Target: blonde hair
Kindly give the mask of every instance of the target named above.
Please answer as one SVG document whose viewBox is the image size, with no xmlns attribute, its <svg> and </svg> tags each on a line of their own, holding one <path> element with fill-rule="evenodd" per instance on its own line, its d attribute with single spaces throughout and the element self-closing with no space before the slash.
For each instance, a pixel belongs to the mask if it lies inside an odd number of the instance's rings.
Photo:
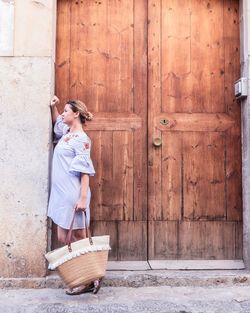
<svg viewBox="0 0 250 313">
<path fill-rule="evenodd" d="M 92 113 L 88 111 L 87 106 L 82 101 L 78 100 L 70 100 L 66 103 L 69 104 L 74 112 L 79 112 L 80 119 L 81 123 L 85 124 L 85 120 L 90 121 L 93 119 L 93 115 Z"/>
</svg>

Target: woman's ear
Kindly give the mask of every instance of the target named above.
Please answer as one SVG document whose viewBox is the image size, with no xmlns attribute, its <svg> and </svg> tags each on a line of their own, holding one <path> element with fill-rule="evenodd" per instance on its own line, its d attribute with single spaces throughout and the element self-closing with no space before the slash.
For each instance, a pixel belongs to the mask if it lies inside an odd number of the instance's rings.
<svg viewBox="0 0 250 313">
<path fill-rule="evenodd" d="M 75 118 L 77 118 L 81 115 L 80 114 L 79 112 L 74 112 Z"/>
</svg>

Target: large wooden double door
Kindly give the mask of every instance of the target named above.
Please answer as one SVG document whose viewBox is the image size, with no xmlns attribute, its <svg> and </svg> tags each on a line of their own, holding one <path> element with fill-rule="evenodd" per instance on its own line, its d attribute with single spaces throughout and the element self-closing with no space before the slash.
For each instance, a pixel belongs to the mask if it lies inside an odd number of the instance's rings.
<svg viewBox="0 0 250 313">
<path fill-rule="evenodd" d="M 112 247 L 110 260 L 182 259 L 237 259 L 242 257 L 241 163 L 240 108 L 233 95 L 233 83 L 240 75 L 238 1 L 232 0 L 147 0 L 58 0 L 56 76 L 56 93 L 61 99 L 62 107 L 66 100 L 77 98 L 83 100 L 96 118 L 85 127 L 93 142 L 92 155 L 97 174 L 91 181 L 92 194 L 91 217 L 94 234 L 110 234 Z"/>
</svg>

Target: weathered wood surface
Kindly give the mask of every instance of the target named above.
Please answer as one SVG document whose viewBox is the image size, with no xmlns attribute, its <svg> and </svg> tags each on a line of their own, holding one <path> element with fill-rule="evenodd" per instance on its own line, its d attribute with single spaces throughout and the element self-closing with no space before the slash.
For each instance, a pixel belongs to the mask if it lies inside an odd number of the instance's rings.
<svg viewBox="0 0 250 313">
<path fill-rule="evenodd" d="M 60 0 L 58 4 L 56 72 L 56 93 L 61 99 L 61 110 L 67 99 L 74 98 L 82 99 L 96 118 L 85 127 L 93 142 L 92 155 L 97 175 L 91 180 L 92 194 L 92 206 L 91 217 L 94 234 L 110 233 L 112 247 L 111 260 L 179 259 L 237 259 L 242 257 L 241 159 L 240 120 L 240 105 L 234 100 L 233 83 L 240 75 L 238 0 L 210 1 L 187 0 L 180 1 L 172 0 L 70 1 Z M 162 140 L 162 146 L 157 148 L 152 145 L 154 137 Z M 166 126 L 159 122 L 163 119 L 167 120 Z"/>
<path fill-rule="evenodd" d="M 149 231 L 148 235 L 149 259 L 233 259 L 242 257 L 242 227 L 241 188 L 240 107 L 236 102 L 233 93 L 233 83 L 240 75 L 238 1 L 231 0 L 223 1 L 201 1 L 189 0 L 179 1 L 171 0 L 159 1 L 149 0 L 148 5 L 149 22 L 148 37 L 148 88 L 149 118 L 148 122 L 149 174 L 149 213 Z M 162 139 L 162 147 L 154 147 L 152 143 L 155 137 Z M 165 125 L 161 123 L 162 118 L 166 121 Z"/>
<path fill-rule="evenodd" d="M 56 92 L 61 100 L 61 110 L 68 99 L 82 99 L 94 115 L 94 120 L 88 123 L 85 129 L 92 140 L 92 157 L 96 172 L 96 176 L 91 179 L 92 200 L 91 205 L 91 217 L 94 233 L 111 235 L 112 246 L 111 259 L 116 260 L 145 260 L 147 256 L 147 229 L 146 225 L 147 217 L 147 50 L 147 4 L 144 0 L 100 1 L 87 0 L 83 1 L 73 1 L 59 0 L 58 5 L 56 75 Z"/>
</svg>

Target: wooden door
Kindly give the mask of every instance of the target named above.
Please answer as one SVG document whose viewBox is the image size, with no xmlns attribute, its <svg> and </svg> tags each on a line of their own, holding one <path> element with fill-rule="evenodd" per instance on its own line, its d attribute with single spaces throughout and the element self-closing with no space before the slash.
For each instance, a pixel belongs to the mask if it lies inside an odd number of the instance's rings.
<svg viewBox="0 0 250 313">
<path fill-rule="evenodd" d="M 61 99 L 62 107 L 67 99 L 78 98 L 84 101 L 95 116 L 95 120 L 87 124 L 86 130 L 93 142 L 92 155 L 97 174 L 91 181 L 92 194 L 91 213 L 92 227 L 95 234 L 110 234 L 112 248 L 110 260 L 183 259 L 233 259 L 242 257 L 241 167 L 240 118 L 240 105 L 234 101 L 233 83 L 239 76 L 239 32 L 238 1 L 232 0 L 153 0 L 58 0 L 56 75 L 56 93 Z M 157 147 L 152 144 L 154 139 L 161 140 L 161 146 Z"/>
<path fill-rule="evenodd" d="M 91 213 L 92 227 L 94 234 L 110 234 L 112 250 L 110 254 L 110 260 L 147 260 L 147 49 L 147 2 L 143 0 L 91 0 L 77 1 L 59 0 L 58 4 L 56 64 L 56 94 L 60 97 L 62 105 L 69 99 L 82 99 L 94 115 L 94 120 L 88 123 L 86 130 L 92 140 L 92 156 L 97 175 L 91 179 L 92 200 L 91 205 Z"/>
<path fill-rule="evenodd" d="M 149 259 L 237 259 L 242 257 L 242 219 L 241 196 L 241 151 L 240 128 L 240 104 L 234 100 L 233 89 L 234 81 L 240 76 L 238 1 L 230 0 L 219 1 L 187 0 L 148 0 L 149 23 L 148 44 L 148 99 L 149 121 L 148 126 L 149 172 L 149 209 L 148 213 L 149 225 Z M 155 148 L 152 143 L 155 138 L 162 145 Z"/>
</svg>

